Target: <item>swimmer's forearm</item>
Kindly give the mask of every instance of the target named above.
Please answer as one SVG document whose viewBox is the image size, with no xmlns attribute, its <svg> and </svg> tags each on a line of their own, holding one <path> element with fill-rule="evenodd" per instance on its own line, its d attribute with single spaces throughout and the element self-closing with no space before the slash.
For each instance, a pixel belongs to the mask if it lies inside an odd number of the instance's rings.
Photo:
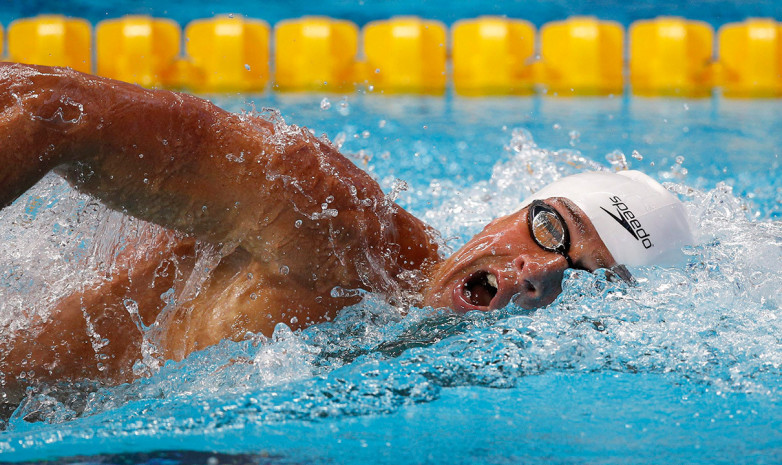
<svg viewBox="0 0 782 465">
<path fill-rule="evenodd" d="M 0 63 L 0 208 L 4 207 L 28 189 L 50 170 L 61 163 L 67 143 L 52 144 L 50 133 L 59 132 L 64 136 L 68 128 L 57 124 L 64 118 L 70 118 L 70 114 L 57 113 L 52 107 L 56 106 L 49 94 L 33 91 L 34 84 L 31 77 L 38 74 L 36 70 L 30 67 L 8 63 Z"/>
<path fill-rule="evenodd" d="M 259 127 L 245 127 L 237 116 L 223 111 L 208 102 L 186 95 L 163 91 L 152 91 L 128 84 L 88 75 L 65 69 L 2 63 L 0 67 L 0 188 L 0 205 L 5 206 L 30 187 L 49 171 L 57 167 L 79 188 L 100 198 L 112 206 L 165 226 L 179 228 L 185 223 L 194 223 L 193 216 L 203 216 L 202 208 L 227 202 L 225 193 L 215 191 L 236 181 L 228 181 L 237 169 L 223 155 L 234 152 L 264 152 L 264 144 L 257 134 Z M 225 209 L 214 208 L 212 214 L 217 225 L 226 224 Z"/>
</svg>

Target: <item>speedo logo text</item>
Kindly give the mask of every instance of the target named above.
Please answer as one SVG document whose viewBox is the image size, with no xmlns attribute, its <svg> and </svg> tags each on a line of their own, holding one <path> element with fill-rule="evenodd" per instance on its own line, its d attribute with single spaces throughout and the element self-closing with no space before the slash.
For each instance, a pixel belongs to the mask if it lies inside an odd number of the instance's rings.
<svg viewBox="0 0 782 465">
<path fill-rule="evenodd" d="M 645 249 L 653 247 L 649 234 L 644 230 L 640 222 L 626 204 L 618 196 L 608 197 L 616 211 L 616 214 L 602 207 L 601 208 L 622 226 L 637 240 L 641 242 Z"/>
</svg>

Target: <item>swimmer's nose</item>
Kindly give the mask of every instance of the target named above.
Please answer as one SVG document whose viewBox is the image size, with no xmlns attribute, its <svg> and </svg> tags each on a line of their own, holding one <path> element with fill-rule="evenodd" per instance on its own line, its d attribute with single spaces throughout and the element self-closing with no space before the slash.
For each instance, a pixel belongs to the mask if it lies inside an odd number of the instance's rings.
<svg viewBox="0 0 782 465">
<path fill-rule="evenodd" d="M 567 264 L 558 263 L 565 260 L 553 259 L 549 261 L 542 260 L 536 257 L 532 258 L 526 255 L 521 255 L 512 261 L 512 265 L 517 274 L 516 292 L 515 303 L 525 308 L 535 308 L 549 304 L 561 293 L 561 281 Z"/>
</svg>

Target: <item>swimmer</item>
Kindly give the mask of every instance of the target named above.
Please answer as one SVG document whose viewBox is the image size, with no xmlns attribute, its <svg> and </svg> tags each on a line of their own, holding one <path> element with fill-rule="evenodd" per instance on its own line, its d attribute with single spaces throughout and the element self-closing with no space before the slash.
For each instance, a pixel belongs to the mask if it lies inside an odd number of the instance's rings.
<svg viewBox="0 0 782 465">
<path fill-rule="evenodd" d="M 8 390 L 22 385 L 20 374 L 28 380 L 90 379 L 113 384 L 134 379 L 133 364 L 142 357 L 143 327 L 154 328 L 156 356 L 179 361 L 190 353 L 227 339 L 242 340 L 248 332 L 270 335 L 278 322 L 297 329 L 333 318 L 340 309 L 358 302 L 361 296 L 344 290 L 358 289 L 382 295 L 393 304 L 449 308 L 459 312 L 500 309 L 511 303 L 527 309 L 549 305 L 560 294 L 562 277 L 567 267 L 591 271 L 606 268 L 627 281 L 633 280 L 623 265 L 648 265 L 671 259 L 691 238 L 682 204 L 653 179 L 637 171 L 584 173 L 559 180 L 523 201 L 516 212 L 495 220 L 448 259 L 441 256 L 435 231 L 387 198 L 375 181 L 325 141 L 306 130 L 254 116 L 231 114 L 200 98 L 175 92 L 149 89 L 65 69 L 4 63 L 0 67 L 0 208 L 8 205 L 50 171 L 56 171 L 80 191 L 92 195 L 110 207 L 159 226 L 133 238 L 117 256 L 109 277 L 56 302 L 47 321 L 36 321 L 0 344 L 0 380 Z M 197 259 L 199 247 L 211 247 L 218 252 L 206 280 L 192 284 L 185 281 L 202 262 Z"/>
</svg>

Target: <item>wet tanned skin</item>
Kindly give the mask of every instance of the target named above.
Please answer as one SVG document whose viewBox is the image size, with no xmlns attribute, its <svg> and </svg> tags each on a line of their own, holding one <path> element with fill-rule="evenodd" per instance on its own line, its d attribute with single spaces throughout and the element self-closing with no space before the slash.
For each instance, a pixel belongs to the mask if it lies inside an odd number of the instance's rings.
<svg viewBox="0 0 782 465">
<path fill-rule="evenodd" d="M 332 297 L 334 287 L 366 289 L 403 304 L 453 308 L 458 311 L 498 309 L 516 297 L 516 304 L 530 308 L 549 304 L 561 292 L 560 283 L 566 264 L 564 257 L 538 248 L 529 236 L 525 210 L 496 220 L 446 261 L 442 261 L 432 229 L 386 198 L 377 183 L 325 141 L 314 137 L 306 130 L 286 127 L 261 118 L 232 114 L 196 97 L 165 91 L 156 91 L 63 69 L 0 63 L 0 207 L 10 203 L 51 170 L 59 172 L 79 190 L 90 194 L 111 207 L 163 227 L 126 245 L 127 254 L 118 258 L 115 274 L 79 293 L 61 299 L 48 321 L 36 322 L 9 340 L 0 342 L 0 367 L 6 388 L 13 388 L 20 372 L 31 372 L 35 379 L 91 378 L 112 383 L 134 379 L 132 366 L 141 356 L 142 336 L 151 337 L 161 357 L 177 360 L 223 339 L 243 339 L 248 331 L 270 335 L 277 323 L 283 322 L 295 329 L 329 319 L 341 308 L 358 302 L 356 297 Z M 571 231 L 571 257 L 578 266 L 591 270 L 614 263 L 591 225 L 563 199 L 552 199 L 550 204 L 559 210 Z M 470 305 L 460 294 L 466 279 L 478 272 L 491 272 L 498 278 L 498 292 L 488 305 Z M 196 265 L 198 244 L 206 244 L 219 252 L 209 277 L 194 290 L 182 283 Z M 129 299 L 137 303 L 144 326 L 157 322 L 154 331 L 146 335 L 124 304 Z M 85 315 L 109 343 L 96 350 L 86 327 Z M 166 303 L 159 297 L 169 289 L 177 289 L 174 307 L 163 312 Z M 161 279 L 149 278 L 166 262 L 172 271 Z"/>
<path fill-rule="evenodd" d="M 136 244 L 137 257 L 149 257 L 149 267 L 138 263 L 77 296 L 65 297 L 54 311 L 56 321 L 0 344 L 0 370 L 11 378 L 37 360 L 48 359 L 52 378 L 84 376 L 114 381 L 129 378 L 133 362 L 139 358 L 140 334 L 121 303 L 129 297 L 140 303 L 160 300 L 162 287 L 142 288 L 128 286 L 156 268 L 164 253 L 193 257 L 195 239 L 212 245 L 223 257 L 195 296 L 185 296 L 161 323 L 159 345 L 163 357 L 176 359 L 226 338 L 240 339 L 249 331 L 271 334 L 276 323 L 285 322 L 295 329 L 330 318 L 342 307 L 356 303 L 356 297 L 331 297 L 334 287 L 380 292 L 393 300 L 419 292 L 424 272 L 440 259 L 431 229 L 387 198 L 374 180 L 335 150 L 329 143 L 314 137 L 306 129 L 290 128 L 256 117 L 242 117 L 223 110 L 202 99 L 169 91 L 154 91 L 65 69 L 2 63 L 0 71 L 0 207 L 10 203 L 52 169 L 63 175 L 80 191 L 91 194 L 113 208 L 178 232 Z M 102 354 L 89 355 L 91 340 L 85 329 L 83 311 L 99 320 L 116 320 L 116 328 L 132 334 L 118 338 L 107 324 L 104 337 L 124 342 L 105 346 Z M 163 305 L 150 305 L 146 318 L 153 322 Z M 52 345 L 58 333 L 69 342 Z M 181 273 L 193 265 L 181 259 Z"/>
</svg>

